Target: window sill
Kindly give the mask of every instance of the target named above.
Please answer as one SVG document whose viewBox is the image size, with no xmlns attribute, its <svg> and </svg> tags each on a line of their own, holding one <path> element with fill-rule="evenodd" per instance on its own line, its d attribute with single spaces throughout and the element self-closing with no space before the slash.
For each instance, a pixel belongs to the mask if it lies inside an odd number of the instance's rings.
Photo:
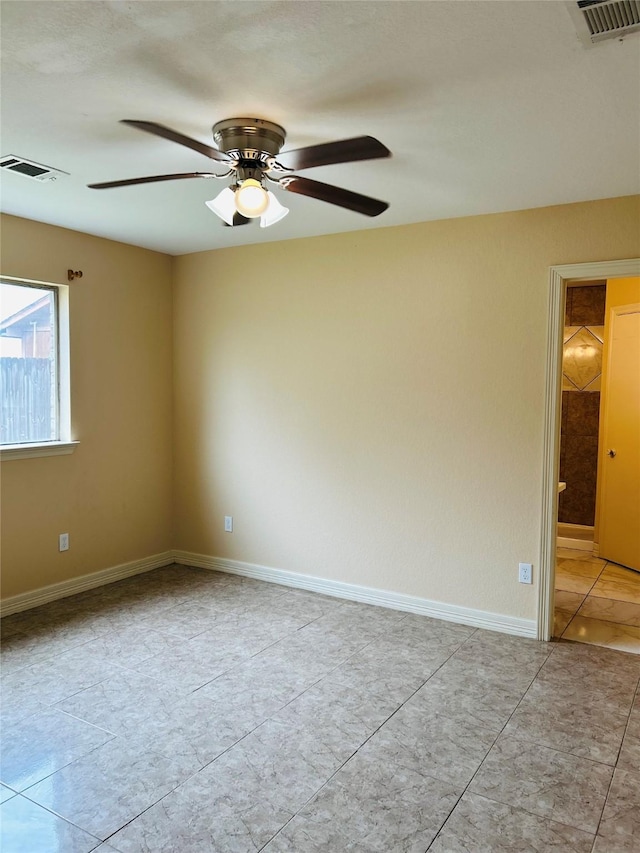
<svg viewBox="0 0 640 853">
<path fill-rule="evenodd" d="M 65 442 L 56 442 L 29 443 L 0 446 L 0 461 L 7 461 L 19 459 L 64 455 L 68 455 L 73 453 L 80 441 L 73 441 Z"/>
</svg>

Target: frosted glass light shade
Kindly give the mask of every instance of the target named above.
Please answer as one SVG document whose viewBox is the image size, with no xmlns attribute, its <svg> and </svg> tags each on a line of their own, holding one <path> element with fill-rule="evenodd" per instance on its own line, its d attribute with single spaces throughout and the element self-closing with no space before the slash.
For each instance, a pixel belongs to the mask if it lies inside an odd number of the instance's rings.
<svg viewBox="0 0 640 853">
<path fill-rule="evenodd" d="M 262 215 L 267 209 L 269 205 L 269 199 L 268 195 L 259 182 L 253 179 L 246 179 L 235 193 L 235 204 L 237 211 L 247 218 L 255 218 Z"/>
<path fill-rule="evenodd" d="M 268 201 L 269 201 L 267 209 L 260 217 L 260 228 L 268 227 L 276 223 L 285 217 L 289 213 L 289 209 L 283 206 L 272 192 L 267 191 Z"/>
<path fill-rule="evenodd" d="M 229 225 L 233 225 L 233 217 L 236 212 L 235 194 L 228 186 L 220 192 L 214 199 L 205 202 L 206 206 L 211 210 Z"/>
<path fill-rule="evenodd" d="M 238 207 L 238 191 L 234 191 L 229 187 L 225 188 L 213 199 L 205 202 L 207 207 L 229 225 L 234 225 L 234 215 L 238 212 L 249 218 L 260 217 L 260 228 L 268 227 L 280 221 L 289 213 L 289 209 L 283 206 L 272 192 L 264 190 L 258 183 L 254 182 L 258 187 L 260 193 L 264 195 L 265 206 L 261 214 L 254 213 L 250 215 Z"/>
</svg>

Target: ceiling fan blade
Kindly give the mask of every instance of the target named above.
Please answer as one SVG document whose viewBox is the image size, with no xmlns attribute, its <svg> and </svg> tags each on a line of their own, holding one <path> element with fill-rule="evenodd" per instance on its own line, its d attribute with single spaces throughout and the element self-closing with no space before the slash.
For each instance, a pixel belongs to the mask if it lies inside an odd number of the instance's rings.
<svg viewBox="0 0 640 853">
<path fill-rule="evenodd" d="M 99 189 L 113 188 L 148 183 L 191 178 L 212 178 L 219 177 L 212 173 L 192 172 L 194 173 L 182 173 L 154 176 L 143 177 L 113 181 L 98 183 L 87 185 L 88 188 Z"/>
<path fill-rule="evenodd" d="M 284 152 L 276 158 L 286 168 L 297 171 L 313 167 L 364 160 L 391 157 L 391 152 L 381 142 L 370 136 L 362 136 L 349 139 L 316 145 Z"/>
<path fill-rule="evenodd" d="M 280 186 L 288 191 L 314 198 L 372 217 L 379 215 L 389 207 L 388 203 L 338 187 L 324 183 L 297 176 L 287 176 L 280 181 Z"/>
<path fill-rule="evenodd" d="M 233 225 L 231 226 L 227 222 L 223 221 L 222 225 L 226 227 L 234 227 L 241 225 L 245 225 L 250 223 L 251 219 L 244 216 L 238 212 L 236 212 L 233 217 Z"/>
<path fill-rule="evenodd" d="M 231 158 L 226 154 L 206 144 L 193 139 L 182 134 L 174 130 L 153 122 L 134 120 L 122 120 L 120 122 L 185 146 L 212 159 L 224 162 L 229 162 Z"/>
</svg>

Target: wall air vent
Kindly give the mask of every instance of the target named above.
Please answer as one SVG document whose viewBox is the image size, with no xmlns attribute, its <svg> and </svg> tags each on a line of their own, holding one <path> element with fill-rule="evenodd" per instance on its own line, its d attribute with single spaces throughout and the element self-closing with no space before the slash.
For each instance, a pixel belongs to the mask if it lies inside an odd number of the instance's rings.
<svg viewBox="0 0 640 853">
<path fill-rule="evenodd" d="M 19 157 L 12 155 L 0 156 L 0 169 L 18 174 L 41 182 L 54 181 L 59 177 L 68 175 L 68 173 Z"/>
<path fill-rule="evenodd" d="M 580 0 L 566 4 L 575 23 L 581 41 L 589 47 L 601 41 L 609 39 L 620 39 L 631 34 L 640 32 L 640 0 Z"/>
</svg>

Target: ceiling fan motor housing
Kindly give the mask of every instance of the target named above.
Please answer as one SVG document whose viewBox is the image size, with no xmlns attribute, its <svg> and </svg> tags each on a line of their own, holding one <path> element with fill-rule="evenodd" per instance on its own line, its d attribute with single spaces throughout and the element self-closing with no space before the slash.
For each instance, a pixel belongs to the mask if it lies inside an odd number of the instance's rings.
<svg viewBox="0 0 640 853">
<path fill-rule="evenodd" d="M 241 161 L 260 161 L 266 165 L 268 159 L 277 155 L 283 146 L 286 136 L 286 132 L 281 126 L 265 120 L 254 118 L 234 118 L 221 121 L 215 124 L 212 129 L 214 142 L 220 150 Z"/>
</svg>

